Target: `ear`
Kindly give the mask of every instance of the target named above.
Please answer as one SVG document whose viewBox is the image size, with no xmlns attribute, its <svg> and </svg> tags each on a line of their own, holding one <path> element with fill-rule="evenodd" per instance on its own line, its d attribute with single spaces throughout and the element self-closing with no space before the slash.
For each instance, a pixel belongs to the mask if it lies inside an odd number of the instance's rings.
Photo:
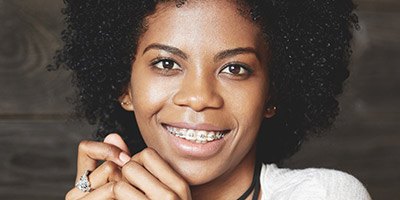
<svg viewBox="0 0 400 200">
<path fill-rule="evenodd" d="M 134 107 L 132 103 L 132 97 L 131 93 L 129 89 L 128 88 L 124 94 L 120 96 L 119 100 L 122 108 L 123 108 L 128 111 L 134 111 Z"/>
<path fill-rule="evenodd" d="M 277 107 L 273 106 L 269 106 L 266 110 L 264 114 L 264 117 L 268 118 L 272 118 L 276 113 Z"/>
</svg>

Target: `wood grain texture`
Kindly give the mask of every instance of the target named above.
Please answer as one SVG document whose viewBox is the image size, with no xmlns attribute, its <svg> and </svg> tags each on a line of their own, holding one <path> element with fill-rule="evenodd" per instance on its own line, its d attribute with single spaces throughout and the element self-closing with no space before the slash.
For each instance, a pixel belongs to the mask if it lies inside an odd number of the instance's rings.
<svg viewBox="0 0 400 200">
<path fill-rule="evenodd" d="M 73 186 L 75 174 L 77 143 L 84 138 L 90 138 L 90 133 L 94 131 L 88 127 L 78 123 L 46 120 L 0 120 L 0 157 L 1 161 L 0 168 L 0 199 L 11 199 L 15 200 L 24 199 L 63 199 L 66 192 Z"/>
<path fill-rule="evenodd" d="M 55 16 L 45 15 L 47 9 L 60 11 L 60 2 L 51 4 L 49 0 L 47 5 L 53 5 L 48 7 L 31 0 L 32 1 L 0 1 L 0 20 L 2 27 L 0 30 L 0 86 L 0 99 L 1 97 L 0 111 L 4 114 L 21 114 L 28 113 L 43 114 L 68 112 L 70 107 L 65 100 L 66 97 L 71 95 L 72 91 L 68 84 L 70 82 L 68 74 L 64 72 L 57 72 L 51 73 L 47 72 L 46 67 L 51 61 L 54 52 L 60 43 L 59 36 L 62 26 L 60 14 Z"/>
<path fill-rule="evenodd" d="M 63 26 L 60 12 L 62 0 L 0 0 L 0 160 L 0 199 L 63 199 L 66 191 L 73 186 L 77 143 L 84 138 L 90 138 L 94 128 L 74 122 L 65 123 L 66 113 L 71 112 L 71 106 L 64 100 L 73 94 L 68 73 L 62 72 L 46 72 L 45 67 L 51 60 L 54 51 L 60 44 L 59 34 Z M 322 137 L 310 139 L 303 147 L 301 151 L 285 163 L 286 168 L 324 167 L 338 169 L 352 174 L 365 184 L 375 200 L 398 200 L 400 196 L 400 172 L 397 168 L 400 164 L 400 96 L 400 2 L 396 0 L 358 0 L 361 30 L 356 33 L 351 73 L 345 92 L 340 99 L 342 111 L 334 127 Z"/>
</svg>

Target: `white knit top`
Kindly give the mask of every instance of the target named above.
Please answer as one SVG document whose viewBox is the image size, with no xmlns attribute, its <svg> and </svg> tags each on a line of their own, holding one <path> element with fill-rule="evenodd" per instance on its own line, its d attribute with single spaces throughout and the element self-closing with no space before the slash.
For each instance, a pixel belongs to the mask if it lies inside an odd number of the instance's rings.
<svg viewBox="0 0 400 200">
<path fill-rule="evenodd" d="M 262 194 L 262 200 L 371 200 L 371 198 L 364 186 L 353 176 L 343 172 L 334 170 L 319 168 L 321 169 L 313 168 L 298 170 L 283 169 L 279 168 L 274 164 L 269 164 L 267 165 L 263 164 L 261 172 L 260 179 Z"/>
</svg>

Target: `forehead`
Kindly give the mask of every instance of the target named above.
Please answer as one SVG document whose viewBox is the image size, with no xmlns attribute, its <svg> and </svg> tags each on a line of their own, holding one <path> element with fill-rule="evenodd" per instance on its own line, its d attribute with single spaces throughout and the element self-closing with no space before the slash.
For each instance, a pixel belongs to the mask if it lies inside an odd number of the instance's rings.
<svg viewBox="0 0 400 200">
<path fill-rule="evenodd" d="M 167 3 L 161 3 L 157 5 L 156 12 L 146 18 L 146 30 L 142 36 L 140 41 L 147 41 L 167 43 L 183 46 L 186 44 L 197 43 L 211 44 L 213 43 L 227 47 L 238 46 L 251 46 L 256 47 L 260 44 L 261 34 L 259 27 L 243 14 L 237 4 L 231 1 L 221 0 L 219 1 L 188 1 L 182 7 L 177 7 L 175 2 Z"/>
</svg>

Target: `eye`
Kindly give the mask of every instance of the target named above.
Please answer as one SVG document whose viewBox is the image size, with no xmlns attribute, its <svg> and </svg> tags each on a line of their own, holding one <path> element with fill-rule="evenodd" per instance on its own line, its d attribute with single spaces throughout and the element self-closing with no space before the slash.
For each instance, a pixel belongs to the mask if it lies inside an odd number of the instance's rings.
<svg viewBox="0 0 400 200">
<path fill-rule="evenodd" d="M 180 66 L 174 61 L 170 59 L 160 59 L 162 60 L 158 60 L 154 61 L 152 65 L 157 68 L 161 70 L 171 70 L 180 69 Z"/>
<path fill-rule="evenodd" d="M 226 65 L 221 71 L 221 73 L 224 73 L 236 76 L 241 76 L 250 75 L 252 71 L 247 67 L 241 64 L 228 64 L 230 65 Z"/>
</svg>

